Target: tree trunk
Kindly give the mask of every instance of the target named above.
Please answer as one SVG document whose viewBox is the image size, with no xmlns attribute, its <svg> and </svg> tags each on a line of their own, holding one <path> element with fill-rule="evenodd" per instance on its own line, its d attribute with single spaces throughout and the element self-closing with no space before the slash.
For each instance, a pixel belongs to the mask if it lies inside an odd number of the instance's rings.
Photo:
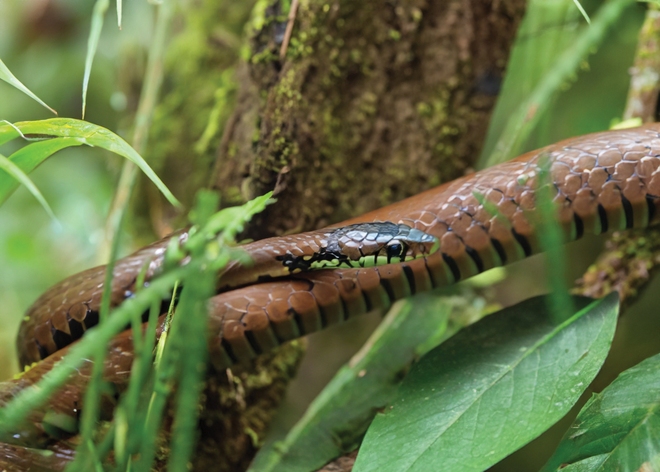
<svg viewBox="0 0 660 472">
<path fill-rule="evenodd" d="M 219 72 L 233 62 L 218 58 L 235 57 L 238 46 L 217 33 L 228 10 L 205 1 L 186 11 L 189 34 L 207 36 L 189 46 L 232 49 L 232 55 L 188 53 L 183 48 L 175 49 L 177 60 L 168 66 L 176 71 L 152 136 L 165 181 L 189 204 L 202 175 L 209 175 L 208 150 L 218 145 L 210 185 L 221 193 L 224 206 L 237 204 L 273 189 L 278 200 L 250 226 L 246 236 L 256 238 L 317 228 L 396 201 L 467 173 L 478 156 L 515 34 L 525 6 L 525 0 L 360 0 L 307 0 L 298 6 L 290 39 L 286 32 L 288 12 L 281 6 L 292 2 L 270 0 L 257 2 L 250 24 L 249 48 L 235 67 L 236 92 L 228 74 Z M 200 442 L 194 468 L 202 470 L 244 470 L 251 460 L 303 352 L 296 342 L 249 366 L 238 366 L 230 380 L 223 372 L 210 380 L 206 390 Z M 156 220 L 166 228 L 177 226 L 157 211 Z M 223 113 L 233 100 L 233 113 Z M 206 129 L 203 140 L 196 139 Z"/>
<path fill-rule="evenodd" d="M 317 228 L 396 201 L 464 174 L 477 159 L 516 29 L 525 2 L 518 0 L 499 1 L 360 1 L 307 1 L 297 12 L 294 29 L 283 59 L 279 57 L 287 12 L 280 12 L 280 2 L 271 2 L 251 40 L 250 58 L 238 69 L 239 99 L 219 150 L 212 185 L 221 191 L 225 202 L 232 205 L 274 189 L 279 203 L 269 208 L 250 231 L 251 238 Z"/>
</svg>

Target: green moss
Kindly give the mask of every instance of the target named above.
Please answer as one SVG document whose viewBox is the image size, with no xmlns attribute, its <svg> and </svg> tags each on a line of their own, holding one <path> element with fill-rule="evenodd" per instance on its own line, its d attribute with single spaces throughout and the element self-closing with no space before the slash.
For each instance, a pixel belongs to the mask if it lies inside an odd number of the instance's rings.
<svg viewBox="0 0 660 472">
<path fill-rule="evenodd" d="M 295 70 L 291 69 L 282 74 L 279 82 L 268 95 L 266 106 L 269 108 L 273 125 L 266 136 L 258 135 L 259 142 L 266 142 L 268 151 L 256 163 L 267 172 L 278 172 L 283 168 L 291 163 L 292 159 L 299 154 L 298 142 L 291 140 L 291 130 L 282 126 L 282 123 L 286 122 L 288 117 L 294 114 L 302 107 L 303 97 L 300 91 L 300 79 Z"/>
<path fill-rule="evenodd" d="M 209 114 L 206 126 L 200 138 L 195 144 L 194 148 L 196 153 L 202 155 L 206 153 L 210 150 L 214 152 L 210 145 L 219 136 L 222 129 L 222 125 L 226 122 L 231 103 L 236 89 L 236 84 L 234 78 L 234 69 L 227 69 L 222 73 L 218 87 L 215 91 L 215 102 L 213 108 Z"/>
<path fill-rule="evenodd" d="M 247 25 L 247 30 L 248 34 L 252 35 L 262 30 L 266 22 L 266 9 L 274 2 L 271 0 L 259 0 L 254 4 L 251 15 L 250 19 Z"/>
<path fill-rule="evenodd" d="M 611 237 L 606 250 L 599 258 L 597 262 L 593 264 L 579 281 L 574 292 L 594 297 L 601 297 L 616 289 L 625 303 L 630 304 L 638 295 L 639 289 L 646 285 L 652 272 L 657 266 L 660 259 L 660 233 L 655 229 L 648 229 L 616 233 Z"/>
<path fill-rule="evenodd" d="M 414 7 L 413 7 L 411 11 L 411 15 L 413 20 L 415 23 L 419 23 L 423 17 L 423 13 L 421 9 Z"/>
<path fill-rule="evenodd" d="M 244 200 L 243 194 L 239 186 L 232 186 L 230 187 L 225 187 L 223 190 L 223 194 L 225 198 L 224 204 L 227 206 L 232 206 L 237 205 L 243 202 Z"/>
<path fill-rule="evenodd" d="M 241 177 L 248 197 L 277 187 L 285 192 L 278 197 L 290 211 L 276 209 L 265 219 L 272 228 L 308 228 L 335 221 L 416 193 L 427 187 L 459 176 L 475 154 L 486 111 L 492 102 L 487 96 L 476 111 L 468 100 L 472 93 L 470 64 L 456 60 L 445 67 L 423 63 L 426 57 L 439 55 L 436 47 L 420 40 L 419 33 L 429 24 L 422 24 L 423 12 L 419 6 L 405 5 L 393 16 L 376 5 L 344 0 L 332 3 L 313 0 L 300 4 L 286 58 L 279 60 L 278 23 L 285 16 L 276 8 L 262 10 L 272 17 L 263 19 L 260 30 L 252 43 L 254 54 L 250 62 L 249 76 L 254 80 L 259 121 L 248 133 L 255 133 L 250 149 L 240 149 L 237 154 L 243 169 L 249 168 L 249 176 Z M 294 200 L 287 203 L 286 194 Z"/>
<path fill-rule="evenodd" d="M 252 64 L 270 63 L 278 59 L 278 56 L 270 50 L 266 49 L 259 52 L 253 53 L 249 59 Z"/>
<path fill-rule="evenodd" d="M 255 448 L 260 446 L 262 441 L 262 438 L 260 438 L 259 434 L 253 429 L 247 426 L 244 430 L 245 434 L 251 439 L 252 443 L 252 444 Z"/>
<path fill-rule="evenodd" d="M 446 89 L 442 89 L 432 95 L 433 98 L 428 102 L 422 102 L 417 105 L 417 111 L 422 119 L 422 122 L 425 128 L 429 133 L 440 132 L 447 122 L 448 118 L 448 105 L 449 93 Z"/>
</svg>

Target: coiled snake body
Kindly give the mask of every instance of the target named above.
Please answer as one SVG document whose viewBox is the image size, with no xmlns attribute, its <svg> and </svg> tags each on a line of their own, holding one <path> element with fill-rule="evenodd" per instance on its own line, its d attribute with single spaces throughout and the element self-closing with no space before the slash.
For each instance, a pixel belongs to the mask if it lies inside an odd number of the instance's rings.
<svg viewBox="0 0 660 472">
<path fill-rule="evenodd" d="M 242 286 L 219 294 L 209 301 L 210 356 L 218 366 L 225 366 L 254 357 L 282 343 L 374 309 L 389 307 L 395 300 L 464 279 L 491 268 L 518 260 L 540 251 L 536 228 L 538 187 L 546 183 L 556 207 L 556 218 L 567 240 L 618 229 L 644 227 L 657 221 L 660 190 L 660 125 L 654 124 L 638 128 L 598 133 L 570 139 L 441 186 L 405 200 L 323 230 L 263 240 L 246 245 L 245 249 L 256 262 L 251 271 L 233 267 L 220 277 L 219 287 Z M 62 356 L 57 350 L 81 336 L 96 320 L 102 289 L 103 267 L 85 271 L 56 285 L 39 298 L 30 309 L 18 336 L 21 362 L 25 364 L 47 357 L 21 379 L 28 385 Z M 167 240 L 160 241 L 116 262 L 111 304 L 117 305 L 131 295 L 138 272 L 149 261 L 148 278 L 158 273 Z M 130 369 L 130 332 L 123 333 L 113 341 L 105 368 L 105 376 L 111 381 Z M 357 251 L 356 264 L 322 256 L 327 250 L 330 233 L 337 243 L 350 229 L 362 234 L 362 240 L 354 234 L 348 239 L 348 250 Z M 372 255 L 374 264 L 366 263 L 360 252 L 385 228 L 402 230 L 409 239 L 385 238 Z M 50 406 L 61 411 L 71 411 L 71 401 L 59 394 Z M 305 272 L 314 265 L 365 265 L 361 267 Z M 66 388 L 73 392 L 85 382 L 73 380 Z M 287 278 L 263 281 L 263 275 Z M 184 240 L 185 231 L 175 235 Z M 548 181 L 542 178 L 547 169 Z M 1 394 L 0 400 L 12 395 Z"/>
</svg>

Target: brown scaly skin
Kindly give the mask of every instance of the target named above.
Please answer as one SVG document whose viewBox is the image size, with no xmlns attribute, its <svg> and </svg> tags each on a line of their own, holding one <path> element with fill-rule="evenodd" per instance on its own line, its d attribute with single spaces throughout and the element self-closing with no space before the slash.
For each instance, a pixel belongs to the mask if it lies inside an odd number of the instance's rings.
<svg viewBox="0 0 660 472">
<path fill-rule="evenodd" d="M 17 471 L 44 472 L 63 471 L 68 463 L 73 460 L 73 453 L 70 448 L 62 450 L 55 449 L 52 454 L 44 455 L 43 451 L 14 445 L 0 443 L 0 471 Z"/>
<path fill-rule="evenodd" d="M 31 412 L 22 428 L 16 431 L 10 436 L 1 439 L 14 444 L 4 444 L 0 441 L 0 470 L 64 470 L 66 464 L 73 459 L 71 451 L 76 447 L 50 438 L 42 426 L 45 412 L 70 418 L 77 418 L 82 404 L 84 391 L 91 375 L 93 364 L 87 359 L 70 378 L 68 383 L 59 390 L 44 407 Z M 133 359 L 132 342 L 132 332 L 128 330 L 115 337 L 109 346 L 104 368 L 104 379 L 114 385 L 120 390 L 127 384 Z M 0 405 L 5 405 L 20 391 L 35 384 L 68 352 L 68 347 L 53 354 L 24 373 L 17 379 L 0 383 Z M 113 398 L 102 398 L 102 414 L 107 419 L 112 411 Z M 46 448 L 57 452 L 51 456 L 44 456 L 29 448 Z"/>
<path fill-rule="evenodd" d="M 251 262 L 247 267 L 238 261 L 232 261 L 220 274 L 217 283 L 218 292 L 225 292 L 231 288 L 255 283 L 259 280 L 281 277 L 308 269 L 312 263 L 325 264 L 373 264 L 376 257 L 393 262 L 421 257 L 437 250 L 438 242 L 436 238 L 407 226 L 384 223 L 348 225 L 337 228 L 263 240 L 243 246 L 243 250 L 250 255 Z M 39 361 L 67 346 L 81 337 L 85 330 L 97 324 L 98 320 L 106 268 L 101 265 L 73 276 L 52 287 L 35 301 L 27 312 L 18 334 L 19 360 L 23 366 Z M 176 242 L 179 250 L 188 237 L 188 230 L 182 230 L 117 261 L 113 271 L 111 306 L 115 307 L 135 294 L 138 275 L 144 270 L 143 278 L 145 285 L 160 273 L 164 264 L 167 247 L 172 242 Z"/>
<path fill-rule="evenodd" d="M 209 318 L 211 359 L 220 367 L 251 358 L 284 342 L 377 308 L 387 308 L 397 299 L 472 276 L 484 270 L 518 260 L 540 250 L 535 230 L 536 198 L 540 171 L 547 168 L 557 210 L 557 220 L 569 241 L 587 234 L 619 229 L 644 227 L 657 222 L 660 191 L 660 125 L 654 124 L 634 129 L 603 132 L 567 140 L 524 155 L 514 160 L 460 179 L 335 226 L 378 221 L 403 223 L 437 237 L 440 241 L 440 250 L 430 256 L 403 263 L 363 269 L 344 269 L 309 272 L 274 281 L 253 284 L 217 295 L 209 301 Z M 21 348 L 22 359 L 29 362 L 38 352 L 34 341 L 37 337 L 41 345 L 48 343 L 54 326 L 66 330 L 72 307 L 98 305 L 102 286 L 96 277 L 104 268 L 97 268 L 72 277 L 57 285 L 37 300 L 29 312 L 29 321 L 21 330 L 19 341 Z M 163 243 L 156 243 L 116 263 L 112 303 L 120 303 L 145 261 L 158 256 Z M 271 257 L 280 248 L 283 253 L 317 238 L 328 230 L 313 232 L 255 242 L 244 247 L 255 259 Z M 118 365 L 113 356 L 123 352 L 121 363 L 132 361 L 130 335 L 123 332 L 113 343 L 104 369 L 109 381 L 119 384 L 126 379 L 114 378 Z M 56 353 L 38 364 L 18 381 L 5 383 L 0 398 L 5 402 L 16 391 L 36 381 L 62 354 Z M 59 411 L 72 411 L 87 380 L 83 374 L 66 386 L 66 400 L 59 391 L 49 405 Z M 39 417 L 29 419 L 38 425 Z"/>
</svg>

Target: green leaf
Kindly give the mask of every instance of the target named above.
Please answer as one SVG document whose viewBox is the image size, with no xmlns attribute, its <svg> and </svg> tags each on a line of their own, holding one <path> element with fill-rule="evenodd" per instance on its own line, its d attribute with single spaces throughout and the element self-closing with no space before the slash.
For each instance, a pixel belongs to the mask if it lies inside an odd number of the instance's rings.
<svg viewBox="0 0 660 472">
<path fill-rule="evenodd" d="M 396 401 L 374 420 L 365 438 L 354 468 L 356 472 L 371 470 L 442 470 L 481 471 L 497 462 L 539 435 L 564 415 L 577 400 L 599 370 L 608 352 L 614 332 L 618 311 L 618 298 L 615 293 L 601 300 L 592 302 L 568 320 L 559 325 L 553 324 L 546 297 L 537 297 L 501 311 L 464 330 L 428 354 L 413 368 L 400 387 Z M 584 307 L 590 300 L 575 296 L 575 306 Z"/>
<path fill-rule="evenodd" d="M 573 0 L 575 5 L 580 12 L 583 17 L 588 24 L 591 24 L 591 21 L 588 15 L 579 1 L 580 0 Z"/>
<path fill-rule="evenodd" d="M 566 434 L 554 454 L 542 470 L 546 472 L 558 470 L 587 471 L 597 471 L 614 470 L 623 472 L 641 470 L 644 463 L 656 464 L 660 453 L 660 355 L 656 355 L 620 374 L 618 378 L 601 393 L 594 395 L 583 408 Z"/>
<path fill-rule="evenodd" d="M 62 149 L 73 146 L 79 146 L 83 144 L 75 138 L 56 138 L 32 143 L 20 149 L 12 154 L 8 159 L 18 170 L 25 174 L 29 173 L 50 156 L 56 152 Z M 5 172 L 0 172 L 0 204 L 4 202 L 16 189 L 19 185 L 19 181 L 12 176 L 5 168 Z M 29 188 L 22 180 L 21 182 Z"/>
<path fill-rule="evenodd" d="M 84 72 L 82 91 L 82 117 L 84 120 L 86 108 L 86 99 L 93 60 L 96 53 L 100 35 L 102 30 L 105 14 L 109 6 L 109 0 L 97 0 L 94 6 L 91 22 L 91 26 L 88 41 Z"/>
<path fill-rule="evenodd" d="M 400 377 L 400 373 L 406 369 L 416 356 L 417 347 L 432 338 L 437 342 L 446 332 L 448 316 L 452 309 L 452 303 L 446 298 L 424 295 L 397 305 L 391 310 L 360 352 L 346 365 L 337 374 L 310 406 L 305 414 L 281 442 L 271 443 L 262 448 L 249 469 L 261 472 L 285 470 L 289 472 L 315 470 L 330 460 L 357 447 L 362 436 L 377 411 L 393 399 Z"/>
<path fill-rule="evenodd" d="M 141 156 L 123 139 L 109 130 L 100 126 L 85 121 L 67 118 L 54 118 L 48 120 L 20 122 L 13 124 L 8 123 L 0 124 L 0 145 L 22 136 L 29 140 L 40 140 L 26 146 L 12 155 L 10 159 L 24 172 L 28 172 L 38 165 L 55 152 L 66 147 L 84 144 L 105 149 L 121 156 L 136 164 L 159 189 L 172 205 L 179 207 L 180 204 Z M 15 190 L 16 186 L 10 186 L 4 187 L 0 186 L 0 204 Z M 70 138 L 65 141 L 60 140 L 50 145 L 45 144 L 43 140 L 51 138 Z M 0 172 L 0 182 L 7 181 L 7 177 Z"/>
<path fill-rule="evenodd" d="M 43 106 L 50 110 L 52 112 L 57 115 L 57 111 L 50 107 L 37 96 L 32 92 L 21 82 L 16 78 L 6 66 L 0 58 L 0 79 L 3 80 L 21 91 Z"/>
<path fill-rule="evenodd" d="M 199 398 L 203 389 L 203 382 L 208 354 L 208 315 L 207 310 L 208 300 L 215 292 L 217 273 L 208 265 L 190 279 L 191 283 L 185 283 L 172 323 L 170 335 L 166 346 L 179 370 L 175 382 L 179 387 L 176 396 L 176 411 L 172 430 L 171 451 L 167 469 L 171 471 L 186 471 L 195 445 L 199 411 Z M 195 210 L 198 219 L 197 224 L 207 224 L 210 217 L 219 204 L 219 194 L 203 189 L 197 195 Z M 208 244 L 199 244 L 189 248 L 191 258 L 202 258 L 206 252 Z M 244 206 L 242 213 L 246 213 Z M 244 219 L 241 224 L 248 220 Z"/>
<path fill-rule="evenodd" d="M 14 163 L 4 155 L 0 154 L 0 169 L 4 171 L 4 175 L 13 177 L 13 181 L 17 186 L 20 181 L 38 201 L 52 219 L 57 220 L 55 216 L 47 202 L 41 193 L 29 177 Z"/>
</svg>

